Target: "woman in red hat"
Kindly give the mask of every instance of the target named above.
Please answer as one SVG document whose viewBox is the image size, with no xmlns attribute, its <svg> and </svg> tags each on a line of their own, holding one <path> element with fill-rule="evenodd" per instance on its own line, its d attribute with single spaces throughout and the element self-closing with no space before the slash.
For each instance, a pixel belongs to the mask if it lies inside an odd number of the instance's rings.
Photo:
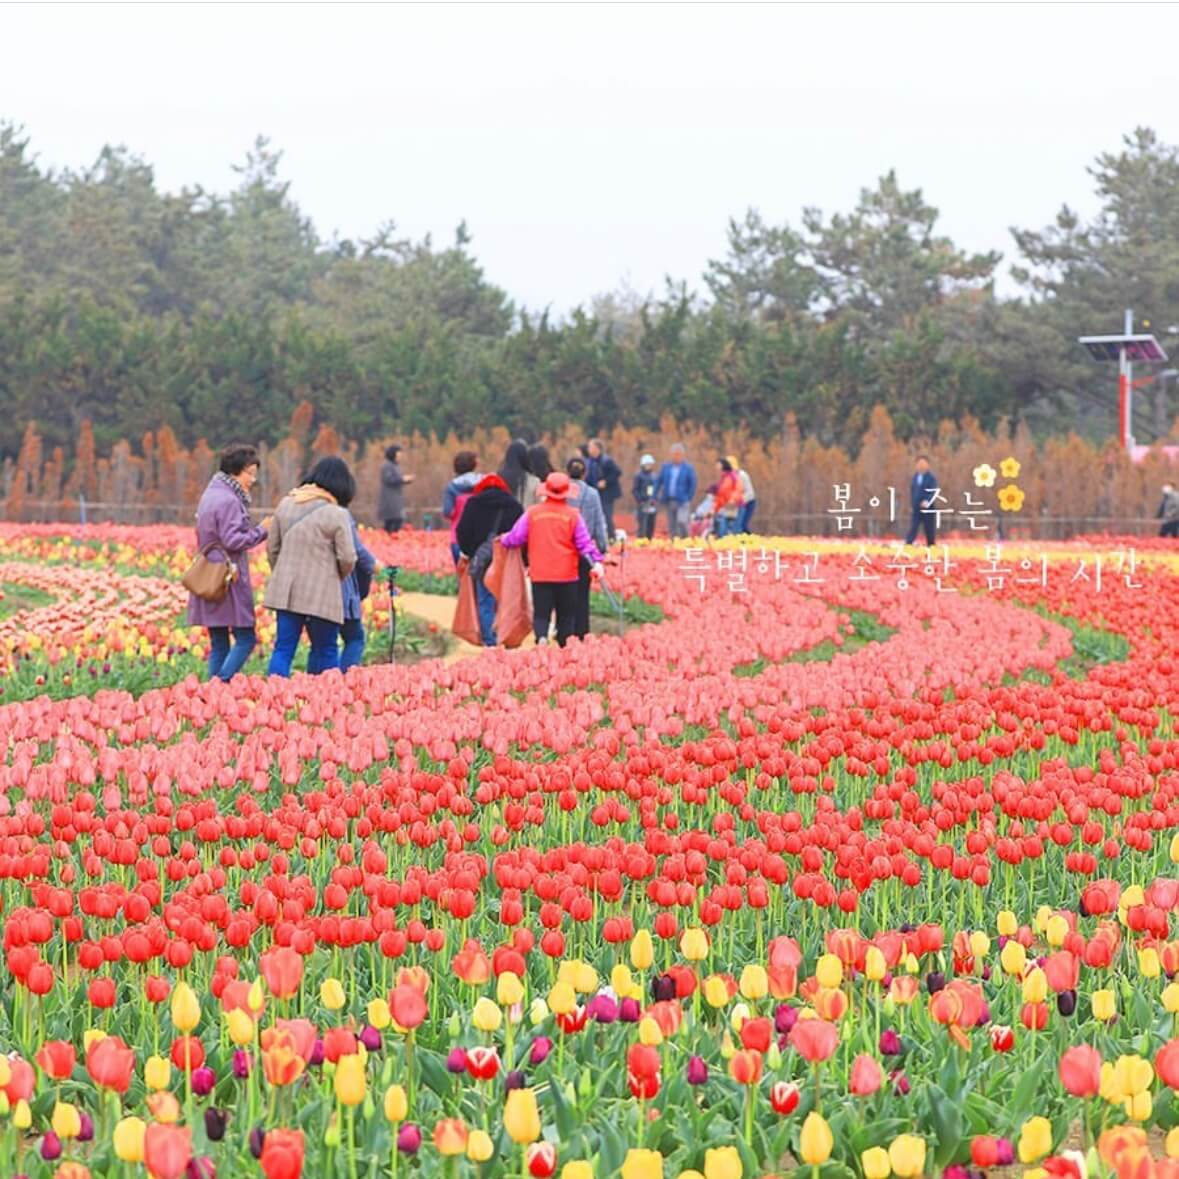
<svg viewBox="0 0 1179 1179">
<path fill-rule="evenodd" d="M 541 488 L 542 500 L 528 509 L 498 542 L 509 548 L 525 546 L 532 585 L 534 633 L 539 644 L 547 641 L 552 615 L 556 612 L 557 642 L 562 648 L 575 628 L 578 594 L 578 557 L 583 556 L 591 562 L 591 574 L 600 575 L 602 571 L 602 556 L 589 534 L 578 510 L 566 502 L 571 486 L 569 476 L 563 472 L 550 473 Z"/>
</svg>

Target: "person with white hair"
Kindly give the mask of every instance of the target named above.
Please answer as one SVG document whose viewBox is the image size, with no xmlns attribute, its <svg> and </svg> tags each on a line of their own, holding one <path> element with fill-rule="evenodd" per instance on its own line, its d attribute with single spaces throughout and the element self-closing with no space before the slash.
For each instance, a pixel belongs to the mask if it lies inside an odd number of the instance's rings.
<svg viewBox="0 0 1179 1179">
<path fill-rule="evenodd" d="M 697 479 L 695 470 L 687 460 L 684 446 L 679 442 L 671 447 L 669 460 L 661 466 L 657 479 L 657 500 L 666 510 L 669 535 L 672 539 L 687 537 L 691 504 L 696 495 Z"/>
<path fill-rule="evenodd" d="M 655 458 L 651 453 L 644 453 L 640 460 L 640 467 L 633 480 L 632 491 L 636 506 L 637 530 L 639 539 L 653 540 L 658 506 L 657 501 L 657 476 L 655 470 Z"/>
</svg>

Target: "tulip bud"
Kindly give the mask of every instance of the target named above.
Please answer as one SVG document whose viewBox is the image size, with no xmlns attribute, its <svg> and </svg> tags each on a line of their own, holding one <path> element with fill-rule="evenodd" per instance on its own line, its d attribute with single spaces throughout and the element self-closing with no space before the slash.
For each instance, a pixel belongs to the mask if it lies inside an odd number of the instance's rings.
<svg viewBox="0 0 1179 1179">
<path fill-rule="evenodd" d="M 225 1112 L 212 1107 L 205 1110 L 204 1121 L 206 1136 L 210 1142 L 218 1142 L 223 1140 L 227 1125 L 227 1116 Z"/>
<path fill-rule="evenodd" d="M 497 978 L 496 1000 L 502 1006 L 509 1007 L 521 1002 L 524 995 L 523 983 L 517 975 L 510 971 L 506 971 Z"/>
<path fill-rule="evenodd" d="M 813 1110 L 807 1116 L 801 1129 L 799 1146 L 802 1159 L 807 1165 L 816 1166 L 825 1163 L 831 1155 L 834 1141 L 829 1125 L 822 1115 Z"/>
<path fill-rule="evenodd" d="M 458 1013 L 452 1013 L 447 1022 L 447 1031 L 450 1038 L 456 1038 L 462 1033 L 462 1025 Z"/>
<path fill-rule="evenodd" d="M 329 977 L 322 982 L 320 989 L 320 997 L 322 1005 L 327 1009 L 333 1011 L 340 1010 L 345 1006 L 346 998 L 342 983 L 334 977 Z"/>
<path fill-rule="evenodd" d="M 404 1120 L 408 1112 L 408 1107 L 406 1091 L 400 1084 L 393 1084 L 386 1089 L 383 1105 L 385 1118 L 392 1123 L 397 1123 Z"/>
<path fill-rule="evenodd" d="M 339 1120 L 334 1114 L 329 1119 L 326 1127 L 323 1140 L 325 1145 L 331 1149 L 335 1149 L 340 1145 L 341 1139 L 341 1132 Z"/>
<path fill-rule="evenodd" d="M 973 931 L 969 936 L 969 946 L 971 955 L 977 959 L 985 958 L 989 952 L 990 946 L 990 939 L 984 931 Z"/>
<path fill-rule="evenodd" d="M 535 1094 L 531 1088 L 522 1088 L 509 1091 L 503 1114 L 503 1125 L 510 1138 L 518 1144 L 529 1144 L 539 1139 L 541 1132 L 541 1124 Z"/>
<path fill-rule="evenodd" d="M 816 966 L 815 975 L 821 988 L 836 989 L 841 986 L 843 979 L 843 968 L 841 960 L 834 954 L 827 953 L 820 956 Z"/>
<path fill-rule="evenodd" d="M 235 1078 L 240 1080 L 247 1078 L 250 1074 L 252 1063 L 252 1059 L 249 1053 L 241 1049 L 237 1049 L 233 1054 L 232 1062 L 233 1074 Z"/>
<path fill-rule="evenodd" d="M 887 1179 L 891 1173 L 891 1168 L 888 1151 L 881 1147 L 873 1147 L 864 1151 L 860 1157 L 865 1179 Z"/>
<path fill-rule="evenodd" d="M 786 1004 L 780 1004 L 775 1010 L 774 1016 L 775 1030 L 779 1035 L 788 1035 L 797 1021 L 798 1014 L 796 1009 Z"/>
<path fill-rule="evenodd" d="M 94 1136 L 94 1124 L 90 1115 L 84 1111 L 80 1111 L 80 1127 L 77 1136 L 77 1140 L 81 1142 L 88 1142 L 93 1140 Z"/>
<path fill-rule="evenodd" d="M 772 1042 L 764 1055 L 767 1068 L 775 1072 L 780 1066 L 782 1061 L 782 1052 L 777 1042 Z"/>
<path fill-rule="evenodd" d="M 502 1022 L 502 1011 L 492 1000 L 486 997 L 480 997 L 475 1004 L 472 1014 L 472 1025 L 484 1033 L 492 1033 L 498 1030 Z"/>
<path fill-rule="evenodd" d="M 880 1034 L 879 1047 L 880 1055 L 889 1056 L 901 1055 L 903 1049 L 903 1045 L 900 1037 L 895 1030 L 887 1029 Z"/>
</svg>

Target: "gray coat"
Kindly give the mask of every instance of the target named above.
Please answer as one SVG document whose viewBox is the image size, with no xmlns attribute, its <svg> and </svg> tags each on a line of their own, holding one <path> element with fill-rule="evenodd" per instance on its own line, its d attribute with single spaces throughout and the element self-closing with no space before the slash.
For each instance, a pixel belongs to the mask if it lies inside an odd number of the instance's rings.
<svg viewBox="0 0 1179 1179">
<path fill-rule="evenodd" d="M 320 498 L 301 502 L 292 494 L 285 497 L 277 509 L 267 548 L 272 571 L 263 602 L 267 608 L 311 616 L 340 624 L 344 621 L 342 581 L 352 571 L 357 559 L 348 510 Z"/>
<path fill-rule="evenodd" d="M 197 543 L 199 549 L 212 542 L 222 545 L 237 568 L 237 576 L 225 597 L 219 602 L 212 602 L 190 595 L 188 610 L 189 623 L 195 626 L 253 628 L 255 624 L 254 602 L 249 567 L 248 552 L 268 538 L 266 530 L 253 524 L 245 506 L 229 484 L 215 477 L 207 486 L 198 505 L 197 518 Z M 218 563 L 223 560 L 219 553 L 211 553 L 209 559 Z"/>
<path fill-rule="evenodd" d="M 604 553 L 610 548 L 605 515 L 599 492 L 582 480 L 572 480 L 573 489 L 567 502 L 578 508 L 587 530 L 600 552 Z"/>
<path fill-rule="evenodd" d="M 381 466 L 381 481 L 378 505 L 378 517 L 381 522 L 403 519 L 403 490 L 405 478 L 397 462 L 387 459 Z"/>
</svg>

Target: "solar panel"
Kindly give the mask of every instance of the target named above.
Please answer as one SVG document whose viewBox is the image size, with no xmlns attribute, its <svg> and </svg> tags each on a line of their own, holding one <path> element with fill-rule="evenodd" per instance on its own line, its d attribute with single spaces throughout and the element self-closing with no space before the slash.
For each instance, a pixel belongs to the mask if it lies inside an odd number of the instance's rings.
<svg viewBox="0 0 1179 1179">
<path fill-rule="evenodd" d="M 1124 348 L 1127 359 L 1136 362 L 1165 362 L 1168 357 L 1155 337 L 1149 334 L 1094 336 L 1080 337 L 1079 341 L 1095 360 L 1103 362 L 1117 362 Z"/>
</svg>

